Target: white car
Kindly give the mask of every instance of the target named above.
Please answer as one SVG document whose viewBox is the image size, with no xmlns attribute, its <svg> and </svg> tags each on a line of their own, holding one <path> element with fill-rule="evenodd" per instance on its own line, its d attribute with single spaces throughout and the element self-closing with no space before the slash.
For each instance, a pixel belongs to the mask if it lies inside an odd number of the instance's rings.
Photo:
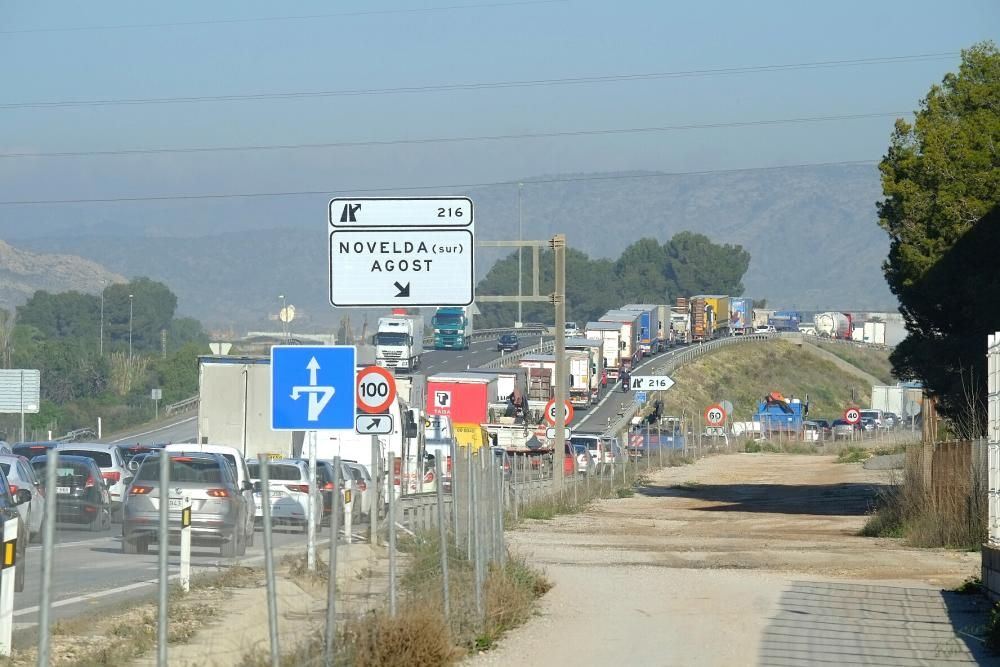
<svg viewBox="0 0 1000 667">
<path fill-rule="evenodd" d="M 247 538 L 246 547 L 253 546 L 254 538 L 254 520 L 256 505 L 254 494 L 254 487 L 250 477 L 245 459 L 239 450 L 232 446 L 215 444 L 182 443 L 184 444 L 169 444 L 164 449 L 169 452 L 198 453 L 212 453 L 222 455 L 232 467 L 237 482 L 237 486 L 241 491 L 243 500 L 246 506 L 247 526 L 246 531 Z"/>
<path fill-rule="evenodd" d="M 272 525 L 282 524 L 300 526 L 304 533 L 308 528 L 308 516 L 310 483 L 308 462 L 296 459 L 278 459 L 268 461 L 268 485 L 270 500 Z M 247 463 L 250 476 L 253 482 L 256 508 L 256 520 L 262 521 L 264 506 L 260 473 L 260 461 L 253 459 Z M 316 526 L 318 531 L 323 519 L 323 510 L 318 508 Z"/>
<path fill-rule="evenodd" d="M 358 463 L 352 462 L 344 462 L 344 466 L 350 470 L 353 480 L 353 492 L 359 496 L 356 500 L 360 502 L 360 511 L 362 516 L 366 518 L 370 515 L 373 502 L 374 490 L 369 470 L 364 466 Z"/>
<path fill-rule="evenodd" d="M 111 513 L 112 521 L 120 521 L 123 500 L 134 475 L 128 467 L 120 448 L 116 445 L 96 443 L 60 443 L 56 447 L 60 455 L 82 456 L 94 460 L 100 469 L 111 497 Z"/>
<path fill-rule="evenodd" d="M 0 455 L 0 468 L 7 477 L 12 496 L 16 494 L 19 489 L 26 489 L 32 493 L 30 502 L 16 505 L 24 525 L 28 526 L 30 532 L 29 541 L 40 541 L 44 523 L 45 509 L 45 501 L 42 484 L 38 479 L 33 468 L 23 457 L 11 455 Z"/>
<path fill-rule="evenodd" d="M 565 337 L 574 337 L 578 336 L 580 332 L 578 327 L 575 322 L 566 322 L 564 328 L 564 333 Z"/>
</svg>

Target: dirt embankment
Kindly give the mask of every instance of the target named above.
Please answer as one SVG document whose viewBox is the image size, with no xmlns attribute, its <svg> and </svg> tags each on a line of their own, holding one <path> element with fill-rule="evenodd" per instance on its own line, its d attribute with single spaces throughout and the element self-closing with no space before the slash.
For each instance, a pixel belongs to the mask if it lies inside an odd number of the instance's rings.
<svg viewBox="0 0 1000 667">
<path fill-rule="evenodd" d="M 906 548 L 894 540 L 858 537 L 878 486 L 888 481 L 887 473 L 834 462 L 833 457 L 742 454 L 708 458 L 690 466 L 662 470 L 634 498 L 597 502 L 587 513 L 530 523 L 512 536 L 516 547 L 544 569 L 556 585 L 543 601 L 541 617 L 516 631 L 494 652 L 477 657 L 473 665 L 631 664 L 696 665 L 845 663 L 851 655 L 867 656 L 877 664 L 935 664 L 937 658 L 962 665 L 975 651 L 955 633 L 979 618 L 975 601 L 959 604 L 940 591 L 978 573 L 979 554 Z"/>
</svg>

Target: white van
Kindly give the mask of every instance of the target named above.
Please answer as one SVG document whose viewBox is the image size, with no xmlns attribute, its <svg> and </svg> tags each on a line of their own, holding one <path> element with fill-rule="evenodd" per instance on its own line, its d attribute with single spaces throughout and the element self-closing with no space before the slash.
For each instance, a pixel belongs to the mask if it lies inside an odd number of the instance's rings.
<svg viewBox="0 0 1000 667">
<path fill-rule="evenodd" d="M 248 523 L 246 529 L 247 541 L 246 546 L 252 546 L 254 538 L 254 520 L 256 513 L 256 502 L 254 496 L 254 486 L 250 477 L 246 462 L 240 450 L 232 446 L 213 444 L 179 443 L 165 446 L 165 451 L 180 453 L 210 453 L 219 454 L 229 462 L 233 467 L 238 487 L 246 505 L 246 515 Z"/>
</svg>

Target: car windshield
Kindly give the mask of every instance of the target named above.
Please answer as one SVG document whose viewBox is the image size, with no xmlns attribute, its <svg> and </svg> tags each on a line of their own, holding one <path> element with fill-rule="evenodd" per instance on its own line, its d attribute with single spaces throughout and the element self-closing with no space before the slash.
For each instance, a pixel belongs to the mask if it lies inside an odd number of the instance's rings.
<svg viewBox="0 0 1000 667">
<path fill-rule="evenodd" d="M 218 461 L 213 459 L 188 457 L 182 456 L 170 456 L 169 478 L 170 482 L 187 483 L 204 483 L 219 484 L 226 481 L 226 477 Z M 136 475 L 136 481 L 160 481 L 160 456 L 151 456 L 144 459 Z"/>
<path fill-rule="evenodd" d="M 95 461 L 99 467 L 105 468 L 112 467 L 113 463 L 111 454 L 107 452 L 86 450 L 60 449 L 59 452 L 60 456 L 79 456 L 89 458 Z"/>
<path fill-rule="evenodd" d="M 512 343 L 517 341 L 516 335 L 510 334 L 505 334 L 500 337 L 500 341 L 504 343 Z"/>
<path fill-rule="evenodd" d="M 433 317 L 433 323 L 435 327 L 440 327 L 441 325 L 452 326 L 457 326 L 461 324 L 461 317 L 457 315 L 441 315 Z"/>
<path fill-rule="evenodd" d="M 408 335 L 404 333 L 392 332 L 381 332 L 376 334 L 376 345 L 405 345 L 408 341 Z"/>
<path fill-rule="evenodd" d="M 303 473 L 297 465 L 273 463 L 268 465 L 269 480 L 297 481 L 302 479 Z M 260 480 L 260 463 L 247 463 L 250 477 L 255 480 Z"/>
</svg>

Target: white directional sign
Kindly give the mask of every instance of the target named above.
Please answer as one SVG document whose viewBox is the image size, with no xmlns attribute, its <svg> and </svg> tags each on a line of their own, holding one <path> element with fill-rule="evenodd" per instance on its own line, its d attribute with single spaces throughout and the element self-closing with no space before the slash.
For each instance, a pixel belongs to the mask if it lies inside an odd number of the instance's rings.
<svg viewBox="0 0 1000 667">
<path fill-rule="evenodd" d="M 36 369 L 0 369 L 0 413 L 38 413 L 40 405 L 40 371 Z"/>
<path fill-rule="evenodd" d="M 642 391 L 666 390 L 672 387 L 675 383 L 669 376 L 631 376 L 631 390 Z"/>
<path fill-rule="evenodd" d="M 331 201 L 329 214 L 331 226 L 339 228 L 349 227 L 360 228 L 387 227 L 473 227 L 473 202 L 468 197 L 422 197 L 420 198 L 336 198 Z"/>
<path fill-rule="evenodd" d="M 463 197 L 429 197 L 425 198 L 401 198 L 333 199 L 330 204 L 329 284 L 331 305 L 341 307 L 467 306 L 474 302 L 474 225 L 472 201 Z"/>
<path fill-rule="evenodd" d="M 391 415 L 387 414 L 365 414 L 356 416 L 356 432 L 360 434 L 391 434 L 393 429 L 393 419 Z"/>
</svg>

